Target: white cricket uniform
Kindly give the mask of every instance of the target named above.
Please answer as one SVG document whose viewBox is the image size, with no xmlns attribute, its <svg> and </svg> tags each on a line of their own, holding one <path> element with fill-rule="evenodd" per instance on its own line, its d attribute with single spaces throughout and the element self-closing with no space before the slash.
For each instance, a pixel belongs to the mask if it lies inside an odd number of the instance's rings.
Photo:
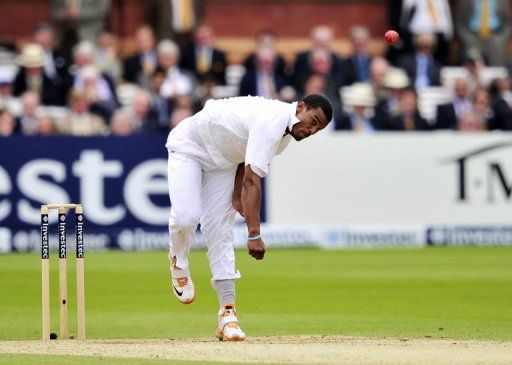
<svg viewBox="0 0 512 365">
<path fill-rule="evenodd" d="M 232 208 L 232 195 L 234 188 L 234 179 L 238 165 L 243 162 L 261 177 L 266 177 L 273 156 L 282 152 L 292 137 L 285 132 L 300 120 L 295 117 L 297 103 L 290 104 L 258 97 L 235 97 L 226 99 L 208 101 L 203 110 L 191 117 L 186 119 L 170 132 L 166 144 L 169 154 L 168 164 L 169 188 L 171 204 L 171 213 L 169 222 L 170 242 L 170 254 L 177 259 L 176 266 L 187 273 L 189 269 L 188 262 L 189 250 L 194 238 L 195 231 L 199 222 L 208 250 L 208 257 L 213 277 L 211 281 L 240 278 L 240 273 L 236 270 L 233 246 L 233 225 L 236 211 Z"/>
</svg>

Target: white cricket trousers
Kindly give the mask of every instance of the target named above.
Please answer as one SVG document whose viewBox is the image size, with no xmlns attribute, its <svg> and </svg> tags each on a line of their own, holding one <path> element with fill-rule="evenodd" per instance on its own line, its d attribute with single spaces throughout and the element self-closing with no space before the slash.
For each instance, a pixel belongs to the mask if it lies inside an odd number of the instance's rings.
<svg viewBox="0 0 512 365">
<path fill-rule="evenodd" d="M 222 170 L 205 170 L 203 165 L 197 160 L 187 155 L 169 151 L 168 168 L 168 178 L 171 206 L 171 211 L 169 223 L 170 243 L 170 257 L 176 256 L 176 266 L 185 272 L 189 272 L 189 252 L 195 236 L 195 232 L 199 223 L 208 250 L 207 254 L 212 274 L 212 283 L 216 280 L 236 279 L 240 277 L 240 273 L 236 270 L 233 243 L 233 227 L 235 215 L 235 211 L 232 205 L 232 197 L 236 167 Z"/>
</svg>

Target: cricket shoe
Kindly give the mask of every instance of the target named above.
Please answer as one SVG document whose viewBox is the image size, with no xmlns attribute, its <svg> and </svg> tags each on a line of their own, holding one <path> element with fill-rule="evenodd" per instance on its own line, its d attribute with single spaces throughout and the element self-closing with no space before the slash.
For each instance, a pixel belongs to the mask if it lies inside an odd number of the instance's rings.
<svg viewBox="0 0 512 365">
<path fill-rule="evenodd" d="M 174 256 L 171 262 L 170 273 L 171 278 L 172 290 L 174 294 L 179 301 L 184 304 L 189 304 L 193 302 L 195 298 L 195 287 L 188 270 L 181 270 L 176 267 L 176 260 Z"/>
<path fill-rule="evenodd" d="M 246 334 L 242 331 L 237 320 L 235 306 L 230 304 L 225 306 L 219 310 L 218 315 L 218 325 L 215 332 L 215 336 L 220 340 L 233 341 L 242 341 L 246 338 Z"/>
</svg>

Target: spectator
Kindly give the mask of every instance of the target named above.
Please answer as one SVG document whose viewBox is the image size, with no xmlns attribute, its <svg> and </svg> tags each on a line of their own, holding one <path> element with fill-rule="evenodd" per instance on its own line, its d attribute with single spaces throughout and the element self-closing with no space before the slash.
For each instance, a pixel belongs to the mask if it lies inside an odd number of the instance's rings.
<svg viewBox="0 0 512 365">
<path fill-rule="evenodd" d="M 86 40 L 94 42 L 104 27 L 106 18 L 110 10 L 111 0 L 52 0 L 52 17 L 59 31 L 61 48 L 69 55 L 72 47 L 77 41 L 82 41 Z"/>
<path fill-rule="evenodd" d="M 70 110 L 67 116 L 63 119 L 57 122 L 57 129 L 60 133 L 78 136 L 82 136 L 103 135 L 107 134 L 108 130 L 103 119 L 100 117 L 90 112 L 91 106 L 90 97 L 83 91 L 73 90 L 69 98 Z"/>
<path fill-rule="evenodd" d="M 19 99 L 13 96 L 13 83 L 14 75 L 5 68 L 0 68 L 0 109 L 7 109 L 10 113 L 16 117 L 21 114 L 22 107 L 21 103 Z"/>
<path fill-rule="evenodd" d="M 456 80 L 454 90 L 454 97 L 453 101 L 447 104 L 442 104 L 437 107 L 436 121 L 435 128 L 438 129 L 457 129 L 458 120 L 464 115 L 468 114 L 472 109 L 471 95 L 469 89 L 468 80 L 465 78 L 460 78 Z"/>
<path fill-rule="evenodd" d="M 493 117 L 493 113 L 490 104 L 490 97 L 488 92 L 484 89 L 476 89 L 473 99 L 472 107 L 471 111 L 461 116 L 458 122 L 457 130 L 461 131 L 478 131 L 487 130 Z"/>
<path fill-rule="evenodd" d="M 328 86 L 329 82 L 326 75 L 316 74 L 312 74 L 306 82 L 304 96 L 312 94 L 319 94 L 324 96 L 328 99 L 331 104 L 333 112 L 333 117 L 334 123 L 329 123 L 327 127 L 323 131 L 329 132 L 339 128 L 337 127 L 341 125 L 343 116 L 342 107 L 340 99 L 337 93 L 333 93 L 329 90 Z"/>
<path fill-rule="evenodd" d="M 112 33 L 107 31 L 103 31 L 98 36 L 96 41 L 95 60 L 95 64 L 101 73 L 107 76 L 112 80 L 114 84 L 118 84 L 121 79 L 121 63 L 118 57 L 117 42 L 116 36 Z"/>
<path fill-rule="evenodd" d="M 23 94 L 21 98 L 22 104 L 22 113 L 18 119 L 17 124 L 19 126 L 20 132 L 24 135 L 35 135 L 39 134 L 40 130 L 40 125 L 41 109 L 39 96 L 35 92 L 31 91 L 28 91 Z"/>
<path fill-rule="evenodd" d="M 313 28 L 311 32 L 311 36 L 313 45 L 310 50 L 299 53 L 296 58 L 293 70 L 292 81 L 299 94 L 303 94 L 305 81 L 312 74 L 316 72 L 312 70 L 314 61 L 313 55 L 316 51 L 321 50 L 327 54 L 329 66 L 330 64 L 329 76 L 337 85 L 342 85 L 345 77 L 343 60 L 332 49 L 332 42 L 334 37 L 334 33 L 331 27 L 324 25 L 320 25 Z"/>
<path fill-rule="evenodd" d="M 151 17 L 150 21 L 157 33 L 159 39 L 173 39 L 181 47 L 187 46 L 191 41 L 194 29 L 203 22 L 204 4 L 204 0 L 150 0 L 148 3 L 148 13 Z"/>
<path fill-rule="evenodd" d="M 415 89 L 411 87 L 403 90 L 399 102 L 399 111 L 397 116 L 391 118 L 389 127 L 393 130 L 418 131 L 426 131 L 431 130 L 431 127 L 425 118 L 422 117 L 418 109 L 418 97 Z"/>
<path fill-rule="evenodd" d="M 208 81 L 212 81 L 217 85 L 225 85 L 225 74 L 227 63 L 226 54 L 222 51 L 214 47 L 213 42 L 214 31 L 209 25 L 203 24 L 198 27 L 194 32 L 194 42 L 188 46 L 184 47 L 180 63 L 182 68 L 191 71 L 201 83 Z"/>
<path fill-rule="evenodd" d="M 127 136 L 132 135 L 134 131 L 130 112 L 125 109 L 119 109 L 114 112 L 110 122 L 111 130 L 112 135 L 117 136 Z"/>
<path fill-rule="evenodd" d="M 166 78 L 161 86 L 160 93 L 164 98 L 175 99 L 176 97 L 186 95 L 191 96 L 195 88 L 195 83 L 192 76 L 184 71 L 178 66 L 180 54 L 179 49 L 175 43 L 169 40 L 163 40 L 158 44 L 157 53 L 159 65 L 166 73 Z"/>
<path fill-rule="evenodd" d="M 422 34 L 414 37 L 416 52 L 414 55 L 404 56 L 401 62 L 401 66 L 406 72 L 408 76 L 412 81 L 415 88 L 419 91 L 427 87 L 440 85 L 440 71 L 441 67 L 433 57 L 433 51 L 435 47 L 435 40 L 432 35 L 426 34 Z"/>
<path fill-rule="evenodd" d="M 257 68 L 246 73 L 240 83 L 239 96 L 245 96 L 249 95 L 256 96 L 262 96 L 266 98 L 277 99 L 281 88 L 285 86 L 286 80 L 279 74 L 275 73 L 276 59 L 276 55 L 275 51 L 269 48 L 263 48 L 258 51 L 257 56 Z"/>
<path fill-rule="evenodd" d="M 344 84 L 346 85 L 350 85 L 356 82 L 360 82 L 364 83 L 370 81 L 370 66 L 372 58 L 371 58 L 369 50 L 370 34 L 369 30 L 365 27 L 361 26 L 356 26 L 351 29 L 350 34 L 353 47 L 353 54 L 346 59 L 346 78 Z"/>
<path fill-rule="evenodd" d="M 493 115 L 488 125 L 488 130 L 512 130 L 512 110 L 510 104 L 512 101 L 512 94 L 510 90 L 510 79 L 508 78 L 495 79 L 491 84 L 490 90 L 491 102 L 491 108 L 493 112 Z"/>
<path fill-rule="evenodd" d="M 483 87 L 482 76 L 483 72 L 486 67 L 485 62 L 480 52 L 476 49 L 469 49 L 466 53 L 463 61 L 463 65 L 466 69 L 468 74 L 467 79 L 470 93 L 473 94 L 478 88 Z"/>
<path fill-rule="evenodd" d="M 245 60 L 243 64 L 247 72 L 256 68 L 256 62 L 257 54 L 258 50 L 265 48 L 270 48 L 276 52 L 276 60 L 275 73 L 284 76 L 282 77 L 287 77 L 286 70 L 286 63 L 282 55 L 279 54 L 277 50 L 277 35 L 274 31 L 269 29 L 265 29 L 257 33 L 256 38 L 256 50 L 249 55 Z"/>
<path fill-rule="evenodd" d="M 166 128 L 162 130 L 159 127 L 157 116 L 154 110 L 151 109 L 151 97 L 149 93 L 145 90 L 139 90 L 134 96 L 132 100 L 130 109 L 132 121 L 133 129 L 134 131 L 155 132 L 168 132 L 168 129 Z"/>
<path fill-rule="evenodd" d="M 19 59 L 19 63 L 21 67 L 14 82 L 14 95 L 19 96 L 28 90 L 32 91 L 38 94 L 44 105 L 65 105 L 63 95 L 65 94 L 61 84 L 57 83 L 52 79 L 47 76 L 44 72 L 44 50 L 39 44 L 27 44 L 23 49 Z"/>
<path fill-rule="evenodd" d="M 370 76 L 374 94 L 377 99 L 377 103 L 387 97 L 387 91 L 385 85 L 386 76 L 388 73 L 390 67 L 388 61 L 381 57 L 374 57 L 370 65 Z"/>
<path fill-rule="evenodd" d="M 409 81 L 407 75 L 403 70 L 396 68 L 390 68 L 384 81 L 384 85 L 387 95 L 385 99 L 381 99 L 377 104 L 375 108 L 375 123 L 379 128 L 386 129 L 393 129 L 391 123 L 392 119 L 400 114 L 400 110 L 399 106 L 402 93 L 409 85 Z"/>
<path fill-rule="evenodd" d="M 396 62 L 408 53 L 413 53 L 413 38 L 422 34 L 432 34 L 437 44 L 434 59 L 441 64 L 448 64 L 449 44 L 453 36 L 453 24 L 450 7 L 449 0 L 391 0 L 389 5 L 390 13 L 390 22 L 391 28 L 399 31 L 401 38 L 400 42 L 395 46 L 390 48 L 390 54 L 393 62 Z"/>
<path fill-rule="evenodd" d="M 62 98 L 65 99 L 70 86 L 70 76 L 68 72 L 68 63 L 63 53 L 55 48 L 56 44 L 54 29 L 45 23 L 41 23 L 36 28 L 33 35 L 33 39 L 34 43 L 38 44 L 43 48 L 44 54 L 44 74 L 56 84 L 62 91 Z"/>
<path fill-rule="evenodd" d="M 336 130 L 352 130 L 357 132 L 372 133 L 377 130 L 382 129 L 376 123 L 374 106 L 376 105 L 376 100 L 371 85 L 363 83 L 355 83 L 348 89 L 346 98 L 344 102 L 347 108 L 347 113 L 336 126 Z"/>
<path fill-rule="evenodd" d="M 510 0 L 474 0 L 466 2 L 459 1 L 457 8 L 457 30 L 464 49 L 476 48 L 482 53 L 487 64 L 491 66 L 506 66 L 510 36 Z"/>
<path fill-rule="evenodd" d="M 11 136 L 17 133 L 17 127 L 14 116 L 6 109 L 0 109 L 0 137 L 4 137 Z"/>
<path fill-rule="evenodd" d="M 145 25 L 138 28 L 135 34 L 135 37 L 137 49 L 137 53 L 131 57 L 124 60 L 123 65 L 123 79 L 132 83 L 137 83 L 144 86 L 152 73 L 154 72 L 158 64 L 155 46 L 155 37 L 152 29 L 149 26 Z"/>
<path fill-rule="evenodd" d="M 39 135 L 55 135 L 57 131 L 56 126 L 52 118 L 48 115 L 42 114 L 39 118 Z"/>
<path fill-rule="evenodd" d="M 149 90 L 151 101 L 151 108 L 155 111 L 158 125 L 160 129 L 167 129 L 168 127 L 172 106 L 170 100 L 165 98 L 161 96 L 160 91 L 162 85 L 166 77 L 164 70 L 158 67 L 151 76 L 150 81 L 150 90 Z"/>
<path fill-rule="evenodd" d="M 171 129 L 175 128 L 178 124 L 187 118 L 192 116 L 193 112 L 192 108 L 188 107 L 177 107 L 173 112 L 170 119 L 170 123 L 169 128 Z"/>
</svg>

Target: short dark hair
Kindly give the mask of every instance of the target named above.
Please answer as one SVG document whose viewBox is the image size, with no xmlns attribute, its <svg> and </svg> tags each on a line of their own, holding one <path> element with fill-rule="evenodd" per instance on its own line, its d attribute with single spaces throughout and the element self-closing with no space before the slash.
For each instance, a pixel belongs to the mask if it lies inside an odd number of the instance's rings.
<svg viewBox="0 0 512 365">
<path fill-rule="evenodd" d="M 326 118 L 328 123 L 332 120 L 332 107 L 330 103 L 324 96 L 317 94 L 306 95 L 302 100 L 305 104 L 307 109 L 321 108 Z"/>
</svg>

